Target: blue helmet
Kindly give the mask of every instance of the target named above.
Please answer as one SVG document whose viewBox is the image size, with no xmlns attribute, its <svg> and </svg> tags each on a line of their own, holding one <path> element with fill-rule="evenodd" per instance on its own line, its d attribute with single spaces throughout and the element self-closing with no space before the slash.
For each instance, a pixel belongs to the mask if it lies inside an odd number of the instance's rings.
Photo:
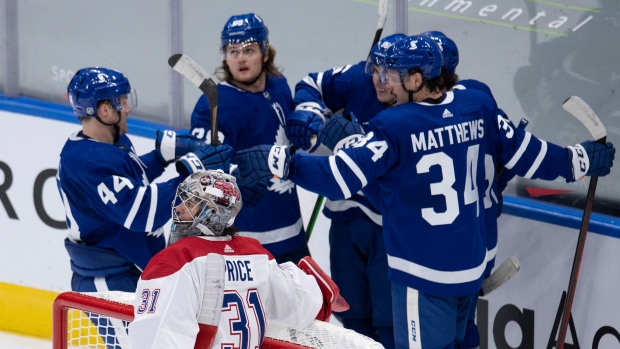
<svg viewBox="0 0 620 349">
<path fill-rule="evenodd" d="M 388 48 L 396 42 L 403 39 L 407 38 L 406 34 L 397 33 L 388 36 L 378 41 L 378 43 L 371 48 L 371 51 L 366 63 L 365 72 L 370 75 L 373 75 L 373 65 L 380 66 L 384 63 L 385 54 Z"/>
<path fill-rule="evenodd" d="M 385 57 L 385 61 L 384 68 L 397 70 L 401 79 L 406 77 L 409 69 L 416 68 L 421 69 L 424 79 L 431 79 L 440 75 L 443 62 L 441 51 L 437 44 L 432 40 L 423 36 L 414 35 L 398 41 L 388 48 Z"/>
<path fill-rule="evenodd" d="M 444 63 L 443 67 L 447 72 L 451 74 L 455 74 L 456 68 L 459 62 L 459 55 L 457 46 L 455 42 L 439 31 L 428 31 L 420 34 L 421 36 L 425 36 L 435 41 L 439 46 L 441 50 Z"/>
<path fill-rule="evenodd" d="M 226 23 L 221 33 L 221 44 L 220 48 L 223 53 L 226 45 L 234 44 L 256 42 L 260 44 L 262 53 L 265 53 L 268 48 L 268 36 L 269 32 L 261 17 L 253 13 L 249 13 L 250 14 L 236 15 L 231 17 Z"/>
<path fill-rule="evenodd" d="M 128 79 L 123 76 L 120 72 L 104 68 L 96 67 L 80 69 L 72 78 L 67 88 L 69 101 L 73 108 L 75 114 L 79 117 L 91 117 L 96 114 L 97 106 L 97 102 L 104 100 L 110 100 L 114 108 L 119 111 L 122 110 L 121 97 L 125 95 L 133 94 L 135 96 Z"/>
</svg>

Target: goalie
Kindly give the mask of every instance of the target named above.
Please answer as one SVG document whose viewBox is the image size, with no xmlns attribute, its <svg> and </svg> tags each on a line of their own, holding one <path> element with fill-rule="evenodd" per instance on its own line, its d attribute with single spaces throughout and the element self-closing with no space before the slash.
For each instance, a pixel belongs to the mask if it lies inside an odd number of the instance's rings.
<svg viewBox="0 0 620 349">
<path fill-rule="evenodd" d="M 148 348 L 219 348 L 226 344 L 236 348 L 259 348 L 263 341 L 267 322 L 277 322 L 293 328 L 305 328 L 315 319 L 328 321 L 332 311 L 346 311 L 349 305 L 339 296 L 339 289 L 310 257 L 303 258 L 297 266 L 290 262 L 278 265 L 271 254 L 254 239 L 235 235 L 238 230 L 232 225 L 242 206 L 241 196 L 235 178 L 220 171 L 201 171 L 193 174 L 179 185 L 172 207 L 173 222 L 169 245 L 151 259 L 138 282 L 134 312 L 135 319 L 128 328 L 133 349 Z"/>
</svg>

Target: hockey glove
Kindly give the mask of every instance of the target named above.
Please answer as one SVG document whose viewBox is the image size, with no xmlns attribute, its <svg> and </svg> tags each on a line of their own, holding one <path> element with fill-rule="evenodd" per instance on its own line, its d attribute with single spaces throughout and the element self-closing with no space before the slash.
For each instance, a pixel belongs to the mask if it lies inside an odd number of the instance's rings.
<svg viewBox="0 0 620 349">
<path fill-rule="evenodd" d="M 319 136 L 319 142 L 321 143 L 335 153 L 340 149 L 344 147 L 346 148 L 344 140 L 350 140 L 349 137 L 354 136 L 356 141 L 360 135 L 364 135 L 364 131 L 354 115 L 350 112 L 346 117 L 341 114 L 336 114 L 329 118 Z"/>
<path fill-rule="evenodd" d="M 569 160 L 571 162 L 573 171 L 573 180 L 581 180 L 585 176 L 605 176 L 610 173 L 616 150 L 611 141 L 604 144 L 591 141 L 586 141 L 579 144 L 567 147 Z"/>
<path fill-rule="evenodd" d="M 186 176 L 195 172 L 205 170 L 215 170 L 220 169 L 227 173 L 229 172 L 232 155 L 234 151 L 232 147 L 226 144 L 218 146 L 212 146 L 208 144 L 204 144 L 195 150 L 181 157 L 176 163 L 177 172 Z"/>
<path fill-rule="evenodd" d="M 194 136 L 190 135 L 179 135 L 174 131 L 168 130 L 162 131 L 157 129 L 156 138 L 156 145 L 155 143 L 156 154 L 159 160 L 165 165 L 169 164 L 178 159 L 182 156 L 197 149 L 200 146 L 206 144 Z"/>
<path fill-rule="evenodd" d="M 338 312 L 343 312 L 349 309 L 349 305 L 344 298 L 340 296 L 339 289 L 335 283 L 320 267 L 310 256 L 306 256 L 299 261 L 298 266 L 301 269 L 307 274 L 312 276 L 315 278 L 323 296 L 323 305 L 316 317 L 317 320 L 328 322 L 333 311 Z"/>
<path fill-rule="evenodd" d="M 288 138 L 294 146 L 298 147 L 304 150 L 307 150 L 313 147 L 312 137 L 317 135 L 323 127 L 324 122 L 323 118 L 316 113 L 306 110 L 296 110 L 287 116 L 285 130 Z"/>
<path fill-rule="evenodd" d="M 236 178 L 239 189 L 242 196 L 243 206 L 248 207 L 252 207 L 256 205 L 265 195 L 267 188 L 265 181 L 259 181 L 254 184 L 246 183 L 246 179 L 250 179 L 241 175 L 237 167 L 231 174 Z"/>
<path fill-rule="evenodd" d="M 288 180 L 288 173 L 290 162 L 290 150 L 287 146 L 277 145 L 259 145 L 244 150 L 238 151 L 234 161 L 238 164 L 239 173 L 247 185 L 253 185 L 262 181 L 266 182 L 275 177 L 284 180 Z"/>
</svg>

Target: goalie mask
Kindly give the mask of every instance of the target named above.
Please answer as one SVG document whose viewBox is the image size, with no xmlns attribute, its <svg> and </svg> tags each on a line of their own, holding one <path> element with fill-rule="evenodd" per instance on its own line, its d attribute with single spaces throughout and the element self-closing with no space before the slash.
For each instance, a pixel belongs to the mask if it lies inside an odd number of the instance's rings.
<svg viewBox="0 0 620 349">
<path fill-rule="evenodd" d="M 242 206 L 242 201 L 235 177 L 227 174 L 220 170 L 198 171 L 189 176 L 178 186 L 175 199 L 172 206 L 173 223 L 169 243 L 169 245 L 185 237 L 206 235 L 215 236 L 224 235 L 224 230 L 232 225 Z"/>
</svg>

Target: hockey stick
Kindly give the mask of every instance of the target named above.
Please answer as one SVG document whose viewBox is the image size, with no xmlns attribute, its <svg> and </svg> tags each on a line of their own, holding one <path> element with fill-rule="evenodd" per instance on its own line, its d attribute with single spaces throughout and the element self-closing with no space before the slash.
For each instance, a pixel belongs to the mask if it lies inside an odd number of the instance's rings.
<svg viewBox="0 0 620 349">
<path fill-rule="evenodd" d="M 563 349 L 571 315 L 572 304 L 574 299 L 580 266 L 582 259 L 590 217 L 592 209 L 598 178 L 597 176 L 592 176 L 590 180 L 585 206 L 572 268 L 565 302 L 563 308 L 556 349 Z M 575 96 L 571 96 L 563 104 L 563 108 L 577 118 L 588 130 L 596 142 L 605 144 L 606 140 L 606 129 L 589 105 L 580 98 Z"/>
<path fill-rule="evenodd" d="M 319 214 L 324 200 L 323 196 L 319 195 L 315 203 L 306 232 L 306 242 L 308 242 Z"/>
<path fill-rule="evenodd" d="M 216 83 L 213 80 L 197 63 L 187 56 L 179 53 L 171 56 L 168 60 L 169 65 L 176 71 L 192 82 L 195 86 L 199 88 L 207 98 L 209 103 L 211 120 L 211 145 L 215 146 L 219 144 L 218 137 L 218 122 L 217 118 L 218 96 L 218 92 Z"/>
<path fill-rule="evenodd" d="M 387 17 L 388 4 L 388 0 L 379 0 L 378 13 L 379 18 L 376 32 L 370 49 L 367 58 L 370 57 L 373 47 L 377 44 L 381 37 L 382 33 Z M 309 241 L 310 237 L 324 200 L 323 196 L 319 195 L 314 206 L 308 226 L 306 233 L 306 241 Z M 313 147 L 316 140 L 315 140 L 312 145 Z"/>
<path fill-rule="evenodd" d="M 481 289 L 479 292 L 479 296 L 484 296 L 498 288 L 513 277 L 520 269 L 520 263 L 516 257 L 512 256 L 505 260 L 488 278 L 484 279 Z M 517 127 L 519 129 L 524 129 L 529 123 L 528 119 L 522 118 Z M 499 178 L 505 167 L 501 163 L 497 166 L 496 173 L 497 178 Z M 497 194 L 501 197 L 502 193 Z"/>
<path fill-rule="evenodd" d="M 373 47 L 377 44 L 381 37 L 382 33 L 387 17 L 388 4 L 388 0 L 381 0 L 379 1 L 378 12 L 379 17 L 378 22 L 377 29 L 368 56 L 369 58 L 372 51 L 372 47 Z"/>
<path fill-rule="evenodd" d="M 513 256 L 508 258 L 487 278 L 483 281 L 479 296 L 483 296 L 487 295 L 502 285 L 509 280 L 519 271 L 520 267 L 519 259 Z"/>
</svg>

